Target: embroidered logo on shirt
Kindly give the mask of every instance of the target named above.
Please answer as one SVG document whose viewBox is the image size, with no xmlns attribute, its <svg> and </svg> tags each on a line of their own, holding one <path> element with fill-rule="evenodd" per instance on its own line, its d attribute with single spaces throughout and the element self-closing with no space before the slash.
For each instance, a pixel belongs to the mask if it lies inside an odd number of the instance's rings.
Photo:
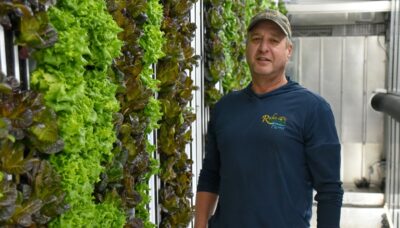
<svg viewBox="0 0 400 228">
<path fill-rule="evenodd" d="M 262 118 L 262 122 L 267 124 L 271 126 L 272 129 L 275 129 L 284 130 L 286 126 L 286 122 L 287 118 L 283 116 L 280 116 L 276 113 L 271 116 L 267 114 L 263 115 Z"/>
</svg>

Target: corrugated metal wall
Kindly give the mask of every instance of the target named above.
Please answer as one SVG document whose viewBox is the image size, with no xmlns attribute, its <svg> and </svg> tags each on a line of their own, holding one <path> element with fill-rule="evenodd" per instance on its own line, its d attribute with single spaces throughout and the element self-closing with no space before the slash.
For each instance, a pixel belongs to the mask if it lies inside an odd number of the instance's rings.
<svg viewBox="0 0 400 228">
<path fill-rule="evenodd" d="M 358 36 L 356 37 L 300 37 L 294 39 L 294 54 L 288 68 L 288 74 L 293 76 L 294 80 L 313 91 L 323 96 L 331 105 L 335 118 L 338 132 L 342 145 L 342 182 L 351 184 L 356 179 L 371 176 L 371 182 L 378 185 L 383 174 L 379 165 L 383 151 L 384 119 L 382 114 L 375 111 L 370 107 L 369 102 L 374 90 L 378 88 L 385 88 L 386 63 L 385 36 Z"/>
<path fill-rule="evenodd" d="M 400 202 L 400 123 L 389 117 L 385 118 L 385 149 L 387 156 L 387 176 L 385 197 L 388 219 L 392 226 L 393 227 L 400 227 L 400 214 L 399 210 Z M 389 63 L 389 69 L 387 82 L 388 84 L 388 92 L 400 94 L 400 28 L 399 30 L 400 22 L 400 0 L 393 0 L 392 3 L 391 26 L 390 32 Z"/>
</svg>

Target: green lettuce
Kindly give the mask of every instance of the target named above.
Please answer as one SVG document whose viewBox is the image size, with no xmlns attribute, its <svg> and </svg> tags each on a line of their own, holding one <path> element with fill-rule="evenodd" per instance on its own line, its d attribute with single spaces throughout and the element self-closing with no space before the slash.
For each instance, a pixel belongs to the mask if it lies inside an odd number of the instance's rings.
<svg viewBox="0 0 400 228">
<path fill-rule="evenodd" d="M 33 89 L 43 92 L 48 106 L 53 107 L 59 117 L 58 123 L 65 146 L 61 154 L 50 158 L 51 163 L 62 177 L 62 188 L 67 192 L 66 199 L 72 208 L 54 221 L 50 225 L 54 227 L 86 226 L 97 227 L 108 225 L 115 227 L 123 227 L 125 216 L 119 203 L 110 203 L 106 200 L 99 203 L 93 201 L 94 184 L 99 181 L 99 177 L 104 168 L 103 164 L 111 162 L 114 155 L 112 148 L 116 138 L 113 121 L 113 114 L 119 110 L 119 104 L 115 97 L 117 88 L 108 77 L 108 71 L 113 59 L 120 55 L 121 41 L 117 39 L 117 35 L 121 30 L 106 11 L 105 3 L 101 1 L 64 1 L 57 1 L 57 5 L 49 10 L 50 21 L 57 30 L 59 35 L 59 41 L 52 47 L 37 51 L 34 55 L 37 62 L 37 68 L 32 75 L 31 85 Z"/>
<path fill-rule="evenodd" d="M 165 40 L 163 37 L 164 33 L 160 29 L 163 16 L 163 6 L 159 2 L 154 0 L 150 0 L 147 4 L 148 4 L 147 12 L 148 18 L 143 28 L 143 35 L 138 41 L 140 45 L 144 51 L 143 60 L 143 69 L 140 75 L 142 82 L 155 93 L 158 89 L 159 82 L 152 78 L 153 72 L 151 68 L 152 64 L 158 63 L 156 61 L 166 55 L 162 50 Z"/>
</svg>

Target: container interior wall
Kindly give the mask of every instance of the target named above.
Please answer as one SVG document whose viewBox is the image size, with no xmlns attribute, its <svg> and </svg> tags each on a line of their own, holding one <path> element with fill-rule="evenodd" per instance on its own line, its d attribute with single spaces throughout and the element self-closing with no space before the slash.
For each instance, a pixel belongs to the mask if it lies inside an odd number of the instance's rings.
<svg viewBox="0 0 400 228">
<path fill-rule="evenodd" d="M 385 150 L 387 158 L 387 170 L 385 200 L 386 201 L 387 215 L 389 222 L 393 227 L 400 227 L 400 213 L 399 209 L 400 203 L 400 123 L 389 117 L 386 117 L 385 126 Z M 393 0 L 392 3 L 390 37 L 389 36 L 390 42 L 389 62 L 388 67 L 389 71 L 387 79 L 388 86 L 387 87 L 389 93 L 394 93 L 399 95 L 400 87 L 400 42 L 400 0 Z"/>
<path fill-rule="evenodd" d="M 385 88 L 385 83 L 387 59 L 384 36 L 359 36 L 321 37 L 300 37 L 294 38 L 294 52 L 286 73 L 304 86 L 325 98 L 331 105 L 334 115 L 337 129 L 342 146 L 342 179 L 344 183 L 352 183 L 357 179 L 364 177 L 371 180 L 373 184 L 379 184 L 384 175 L 381 161 L 383 152 L 384 128 L 384 114 L 374 111 L 369 104 L 370 99 L 377 88 Z"/>
</svg>

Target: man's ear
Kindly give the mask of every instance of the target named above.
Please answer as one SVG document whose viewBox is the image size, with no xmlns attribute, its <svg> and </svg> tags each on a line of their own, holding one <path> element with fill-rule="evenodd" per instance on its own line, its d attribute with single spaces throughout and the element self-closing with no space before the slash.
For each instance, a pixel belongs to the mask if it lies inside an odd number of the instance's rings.
<svg viewBox="0 0 400 228">
<path fill-rule="evenodd" d="M 290 58 L 292 54 L 293 46 L 292 44 L 288 44 L 287 48 L 288 52 L 288 56 L 287 54 L 288 60 Z"/>
</svg>

